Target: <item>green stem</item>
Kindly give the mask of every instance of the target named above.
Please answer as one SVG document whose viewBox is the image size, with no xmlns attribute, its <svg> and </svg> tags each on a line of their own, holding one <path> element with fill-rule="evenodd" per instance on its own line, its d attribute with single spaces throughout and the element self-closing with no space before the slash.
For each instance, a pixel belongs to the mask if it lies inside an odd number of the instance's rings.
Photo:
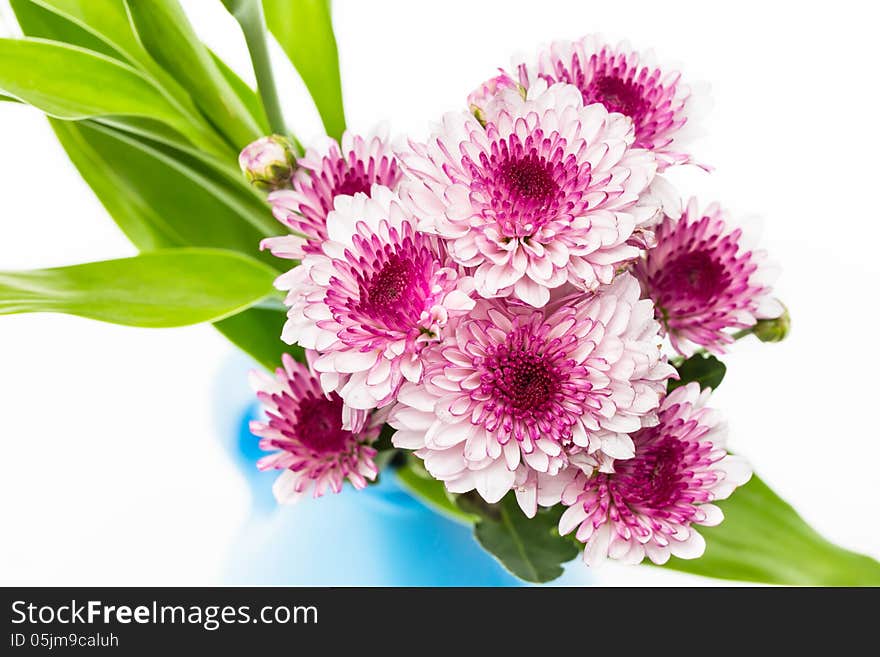
<svg viewBox="0 0 880 657">
<path fill-rule="evenodd" d="M 257 82 L 258 89 L 272 132 L 286 136 L 287 130 L 280 104 L 271 64 L 266 36 L 266 29 L 261 2 L 257 1 L 241 2 L 233 14 L 238 21 L 242 29 L 250 55 Z"/>
</svg>

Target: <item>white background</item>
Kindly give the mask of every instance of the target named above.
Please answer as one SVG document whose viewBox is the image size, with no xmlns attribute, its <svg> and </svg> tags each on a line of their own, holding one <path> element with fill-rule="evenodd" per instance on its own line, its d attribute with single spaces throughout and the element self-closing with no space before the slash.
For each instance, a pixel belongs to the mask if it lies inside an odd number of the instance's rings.
<svg viewBox="0 0 880 657">
<path fill-rule="evenodd" d="M 878 337 L 877 180 L 878 166 L 876 23 L 861 3 L 766 3 L 529 1 L 363 2 L 336 0 L 335 14 L 349 126 L 362 131 L 387 118 L 395 133 L 425 134 L 429 120 L 461 105 L 467 92 L 517 51 L 530 52 L 540 43 L 594 31 L 656 51 L 663 61 L 681 65 L 687 79 L 710 81 L 715 102 L 698 155 L 718 168 L 711 176 L 688 170 L 675 176 L 685 194 L 720 200 L 737 213 L 759 213 L 764 219 L 763 244 L 784 268 L 777 292 L 790 308 L 795 325 L 789 341 L 775 346 L 745 340 L 727 359 L 729 374 L 714 401 L 730 418 L 733 447 L 751 458 L 760 474 L 825 535 L 844 546 L 880 556 L 877 405 Z M 246 487 L 219 447 L 210 401 L 215 379 L 231 348 L 209 327 L 154 331 L 117 327 L 64 316 L 30 315 L 0 318 L 0 574 L 1 584 L 209 584 L 216 581 L 225 547 L 246 515 Z M 29 107 L 0 106 L 0 269 L 32 268 L 122 256 L 135 253 L 64 156 L 43 118 Z M 244 46 L 233 21 L 214 0 L 183 2 L 201 36 L 247 79 L 252 80 Z M 320 125 L 294 74 L 285 67 L 279 77 L 290 124 L 304 141 L 320 133 Z M 709 582 L 650 568 L 607 568 L 598 581 L 611 584 L 665 584 Z M 2 3 L 3 35 L 16 33 L 9 9 Z"/>
</svg>

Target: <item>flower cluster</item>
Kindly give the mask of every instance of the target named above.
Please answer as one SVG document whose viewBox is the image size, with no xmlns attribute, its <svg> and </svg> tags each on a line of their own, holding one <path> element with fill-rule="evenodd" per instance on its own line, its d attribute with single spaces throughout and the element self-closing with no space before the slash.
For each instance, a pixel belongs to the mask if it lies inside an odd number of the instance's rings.
<svg viewBox="0 0 880 657">
<path fill-rule="evenodd" d="M 289 232 L 263 242 L 275 255 L 299 262 L 277 280 L 289 310 L 281 339 L 306 349 L 308 367 L 286 357 L 276 377 L 255 378 L 268 418 L 252 425 L 265 449 L 277 450 L 259 465 L 284 470 L 275 490 L 280 501 L 293 501 L 308 489 L 339 491 L 346 478 L 358 489 L 378 474 L 373 458 L 381 428 L 388 422 L 393 447 L 411 454 L 452 494 L 475 494 L 491 505 L 511 493 L 529 518 L 541 507 L 566 506 L 558 528 L 584 543 L 584 559 L 590 564 L 609 558 L 629 563 L 698 557 L 705 546 L 695 526 L 720 523 L 722 512 L 714 504 L 750 478 L 748 465 L 725 451 L 726 425 L 708 405 L 710 390 L 693 383 L 666 390 L 678 375 L 668 358 L 702 349 L 719 352 L 760 321 L 782 316 L 783 308 L 771 295 L 771 277 L 762 252 L 746 247 L 741 233 L 715 203 L 701 212 L 695 200 L 685 204 L 661 174 L 671 167 L 695 162 L 689 150 L 700 99 L 675 71 L 659 68 L 642 54 L 589 37 L 574 43 L 558 42 L 485 82 L 468 96 L 461 110 L 444 115 L 426 140 L 409 139 L 392 148 L 384 134 L 351 135 L 308 151 L 268 197 L 275 215 Z M 251 178 L 275 179 L 283 167 L 268 167 L 255 146 L 242 157 L 269 172 Z"/>
</svg>

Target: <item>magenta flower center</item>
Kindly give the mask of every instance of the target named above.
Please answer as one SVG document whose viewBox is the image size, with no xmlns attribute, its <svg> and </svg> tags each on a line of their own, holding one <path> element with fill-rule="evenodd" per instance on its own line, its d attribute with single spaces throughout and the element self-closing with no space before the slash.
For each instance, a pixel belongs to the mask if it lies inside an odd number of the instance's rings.
<svg viewBox="0 0 880 657">
<path fill-rule="evenodd" d="M 300 399 L 295 419 L 293 433 L 298 441 L 320 454 L 337 454 L 345 451 L 352 438 L 351 432 L 342 429 L 342 399 L 334 393 L 330 399 L 312 394 L 308 394 Z"/>
<path fill-rule="evenodd" d="M 508 187 L 511 197 L 515 197 L 523 203 L 545 203 L 558 193 L 558 187 L 546 161 L 541 160 L 535 154 L 531 154 L 524 159 L 506 162 L 500 168 L 501 178 Z"/>
<path fill-rule="evenodd" d="M 412 263 L 404 261 L 395 254 L 379 271 L 375 273 L 369 282 L 366 294 L 367 303 L 375 307 L 386 307 L 398 301 L 404 296 L 414 279 Z"/>
<path fill-rule="evenodd" d="M 477 163 L 466 156 L 461 163 L 470 175 L 470 184 L 475 205 L 481 209 L 482 221 L 488 226 L 493 226 L 504 239 L 528 238 L 533 236 L 550 222 L 569 217 L 585 206 L 583 198 L 591 183 L 590 164 L 579 165 L 574 154 L 565 155 L 566 141 L 556 133 L 547 135 L 538 127 L 523 140 L 516 134 L 496 139 L 488 152 L 481 153 Z"/>
<path fill-rule="evenodd" d="M 357 193 L 364 193 L 370 196 L 371 181 L 363 167 L 362 163 L 357 162 L 355 166 L 345 172 L 335 186 L 335 195 L 353 195 Z"/>
<path fill-rule="evenodd" d="M 386 246 L 383 261 L 377 259 L 371 272 L 360 276 L 357 310 L 362 313 L 390 328 L 405 329 L 411 327 L 419 318 L 425 307 L 425 300 L 431 295 L 428 282 L 419 270 L 426 264 L 423 260 L 432 260 L 427 251 L 411 253 L 405 248 L 400 251 L 393 251 L 391 246 Z"/>
<path fill-rule="evenodd" d="M 326 292 L 325 301 L 334 318 L 333 323 L 344 328 L 334 330 L 345 345 L 365 351 L 384 348 L 386 340 L 419 340 L 432 320 L 426 315 L 456 284 L 454 273 L 444 268 L 427 235 L 414 232 L 408 223 L 403 229 L 391 228 L 389 244 L 377 236 L 354 235 L 352 249 L 346 252 L 345 259 L 334 262 L 335 273 Z"/>
<path fill-rule="evenodd" d="M 322 170 L 316 172 L 311 181 L 311 185 L 323 212 L 324 218 L 333 208 L 333 198 L 338 195 L 353 195 L 360 192 L 370 195 L 372 184 L 376 183 L 391 187 L 397 184 L 401 176 L 396 160 L 384 157 L 377 161 L 371 157 L 365 161 L 357 157 L 352 151 L 345 157 L 325 157 Z M 326 237 L 326 231 L 319 236 Z M 303 212 L 308 208 L 302 208 Z"/>
<path fill-rule="evenodd" d="M 611 76 L 601 76 L 594 79 L 591 85 L 583 91 L 585 102 L 592 103 L 597 102 L 603 104 L 608 111 L 621 113 L 630 118 L 637 124 L 649 105 L 643 97 L 641 87 L 634 82 Z"/>
<path fill-rule="evenodd" d="M 674 506 L 687 488 L 687 482 L 682 479 L 680 467 L 684 462 L 685 443 L 673 437 L 664 437 L 642 448 L 634 459 L 615 461 L 615 473 L 611 479 L 614 491 L 631 507 L 642 507 L 652 509 L 664 509 Z"/>
<path fill-rule="evenodd" d="M 664 266 L 654 284 L 660 297 L 659 302 L 663 305 L 662 297 L 667 295 L 678 300 L 685 299 L 700 303 L 705 303 L 715 298 L 727 288 L 730 282 L 730 278 L 724 266 L 710 253 L 703 251 L 695 251 L 682 254 Z"/>
<path fill-rule="evenodd" d="M 618 112 L 632 119 L 635 131 L 635 146 L 649 149 L 668 145 L 670 141 L 669 132 L 681 127 L 686 120 L 678 114 L 682 106 L 682 101 L 676 98 L 677 86 L 674 82 L 664 86 L 661 72 L 644 67 L 637 69 L 637 62 L 604 49 L 586 61 L 576 58 L 570 61 L 560 59 L 554 63 L 552 70 L 540 74 L 548 83 L 561 82 L 576 85 L 580 90 L 585 104 L 600 103 L 610 112 Z"/>
<path fill-rule="evenodd" d="M 528 352 L 510 350 L 502 346 L 488 360 L 486 364 L 487 373 L 483 378 L 483 387 L 515 417 L 531 416 L 541 412 L 544 407 L 553 397 L 558 385 L 558 376 L 540 356 Z"/>
</svg>

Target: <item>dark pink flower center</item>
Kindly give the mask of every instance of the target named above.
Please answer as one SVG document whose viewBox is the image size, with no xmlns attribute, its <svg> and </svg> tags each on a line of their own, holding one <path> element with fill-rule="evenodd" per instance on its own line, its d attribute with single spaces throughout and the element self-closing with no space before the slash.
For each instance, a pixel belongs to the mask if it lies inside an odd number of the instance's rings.
<svg viewBox="0 0 880 657">
<path fill-rule="evenodd" d="M 357 162 L 355 166 L 347 170 L 337 182 L 335 188 L 334 195 L 353 195 L 357 193 L 366 193 L 369 197 L 372 183 L 361 162 Z"/>
<path fill-rule="evenodd" d="M 345 451 L 352 438 L 352 433 L 341 428 L 343 403 L 340 397 L 334 393 L 330 399 L 312 394 L 308 394 L 300 399 L 294 423 L 294 435 L 302 444 L 321 454 L 337 454 Z"/>
<path fill-rule="evenodd" d="M 486 367 L 492 372 L 491 380 L 486 381 L 493 390 L 495 399 L 501 401 L 515 415 L 527 415 L 539 412 L 552 397 L 558 386 L 557 377 L 540 356 L 531 353 L 511 351 L 499 349 L 490 360 Z"/>
<path fill-rule="evenodd" d="M 359 282 L 360 292 L 356 310 L 387 327 L 405 330 L 418 320 L 425 307 L 425 301 L 430 295 L 429 285 L 422 271 L 422 267 L 432 260 L 428 253 L 410 252 L 406 248 L 396 251 L 387 245 L 384 260 L 375 262 L 373 270 L 365 276 L 361 274 Z"/>
<path fill-rule="evenodd" d="M 299 215 L 291 215 L 289 220 L 292 226 L 309 237 L 309 241 L 304 245 L 303 250 L 308 253 L 321 253 L 321 242 L 327 239 L 326 218 L 329 212 L 333 210 L 334 198 L 339 195 L 352 195 L 359 193 L 371 194 L 372 184 L 380 184 L 394 189 L 402 176 L 395 158 L 388 156 L 384 156 L 377 160 L 372 157 L 365 161 L 358 158 L 353 151 L 344 156 L 334 149 L 331 154 L 323 158 L 321 169 L 313 171 L 311 177 L 304 181 L 297 178 L 294 184 L 295 190 L 308 199 L 299 205 Z"/>
<path fill-rule="evenodd" d="M 334 318 L 334 322 L 343 326 L 336 334 L 343 343 L 368 350 L 376 348 L 377 340 L 418 340 L 426 327 L 425 314 L 455 285 L 454 274 L 445 270 L 431 238 L 415 231 L 407 222 L 402 229 L 389 228 L 389 244 L 376 234 L 368 238 L 358 234 L 353 237 L 353 248 L 346 252 L 346 260 L 335 261 L 336 276 L 332 277 L 324 299 Z"/>
<path fill-rule="evenodd" d="M 641 447 L 634 458 L 615 462 L 615 474 L 609 477 L 616 495 L 630 507 L 642 507 L 652 509 L 666 509 L 675 505 L 688 487 L 688 483 L 682 473 L 682 467 L 685 463 L 686 443 L 668 435 Z"/>
<path fill-rule="evenodd" d="M 470 173 L 470 187 L 477 205 L 481 207 L 484 220 L 495 227 L 502 238 L 529 238 L 550 222 L 575 213 L 587 205 L 584 198 L 592 180 L 589 163 L 579 165 L 574 154 L 566 154 L 566 141 L 556 133 L 547 135 L 538 127 L 522 140 L 515 134 L 499 139 L 491 123 L 487 129 L 496 138 L 488 152 L 481 153 L 477 163 L 466 156 L 461 163 Z"/>
<path fill-rule="evenodd" d="M 684 118 L 678 115 L 684 102 L 676 98 L 677 84 L 673 81 L 664 86 L 661 71 L 645 67 L 637 68 L 637 62 L 628 62 L 627 57 L 603 49 L 585 61 L 576 57 L 569 61 L 560 59 L 554 63 L 552 70 L 539 75 L 549 83 L 560 82 L 576 85 L 580 90 L 585 104 L 601 103 L 609 112 L 618 112 L 632 119 L 635 133 L 635 146 L 650 149 L 667 145 L 670 140 L 667 133 L 684 125 Z"/>
<path fill-rule="evenodd" d="M 509 188 L 511 195 L 524 202 L 544 203 L 554 196 L 558 191 L 558 186 L 554 179 L 547 162 L 540 159 L 535 154 L 531 154 L 524 159 L 506 162 L 500 168 L 501 177 Z"/>
<path fill-rule="evenodd" d="M 373 275 L 369 282 L 365 296 L 369 304 L 375 307 L 385 307 L 399 301 L 406 293 L 413 281 L 413 268 L 412 263 L 405 261 L 394 255 L 384 265 L 380 270 Z"/>
<path fill-rule="evenodd" d="M 711 254 L 705 251 L 686 252 L 665 265 L 654 284 L 659 295 L 659 304 L 663 306 L 663 297 L 669 296 L 679 301 L 685 299 L 700 303 L 706 303 L 724 291 L 730 283 L 730 277 L 722 263 Z"/>
<path fill-rule="evenodd" d="M 591 85 L 582 91 L 586 103 L 601 103 L 608 111 L 620 113 L 632 119 L 638 125 L 642 116 L 650 104 L 644 99 L 641 87 L 637 84 L 631 81 L 612 76 L 599 76 L 594 79 Z"/>
</svg>

